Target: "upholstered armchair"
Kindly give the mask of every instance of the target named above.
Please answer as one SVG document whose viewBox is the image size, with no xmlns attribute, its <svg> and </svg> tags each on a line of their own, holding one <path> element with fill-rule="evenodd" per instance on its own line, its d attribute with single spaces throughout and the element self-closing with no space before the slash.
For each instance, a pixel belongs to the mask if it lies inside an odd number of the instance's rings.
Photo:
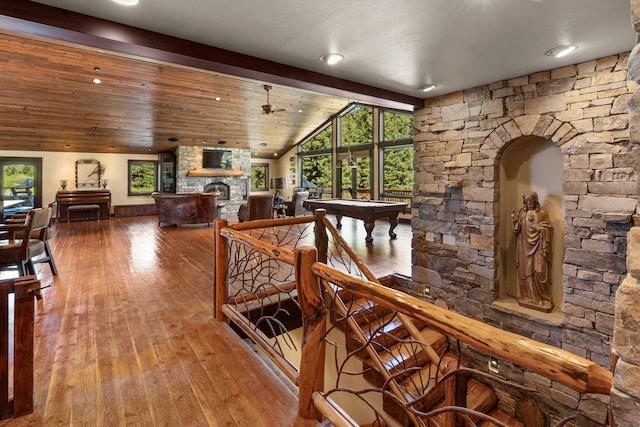
<svg viewBox="0 0 640 427">
<path fill-rule="evenodd" d="M 273 216 L 273 205 L 274 195 L 249 195 L 247 201 L 248 202 L 241 205 L 238 212 L 238 220 L 241 222 L 259 219 L 271 219 Z"/>
<path fill-rule="evenodd" d="M 299 191 L 293 193 L 292 200 L 285 202 L 286 206 L 286 216 L 301 216 L 306 214 L 307 210 L 304 205 L 304 201 L 308 200 L 309 196 L 309 191 Z"/>
</svg>

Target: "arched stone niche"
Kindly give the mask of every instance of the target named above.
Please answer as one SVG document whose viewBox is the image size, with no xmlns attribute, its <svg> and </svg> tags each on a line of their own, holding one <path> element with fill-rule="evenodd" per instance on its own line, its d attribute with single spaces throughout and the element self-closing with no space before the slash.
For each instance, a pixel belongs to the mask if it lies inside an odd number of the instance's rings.
<svg viewBox="0 0 640 427">
<path fill-rule="evenodd" d="M 573 352 L 606 367 L 610 367 L 616 292 L 627 275 L 627 237 L 633 213 L 638 212 L 638 150 L 640 111 L 635 81 L 640 81 L 640 59 L 630 65 L 631 82 L 627 81 L 627 54 L 620 54 L 587 62 L 502 81 L 425 100 L 424 108 L 416 112 L 414 123 L 415 169 L 412 211 L 413 251 L 412 278 L 416 289 L 423 285 L 433 303 L 499 327 Z M 543 140 L 548 141 L 562 160 L 561 195 L 564 224 L 564 258 L 560 266 L 562 297 L 555 312 L 532 315 L 500 306 L 502 267 L 513 262 L 503 246 L 511 219 L 505 216 L 522 203 L 521 191 L 502 188 L 509 180 L 500 176 L 503 162 L 510 163 L 507 150 L 522 142 L 526 148 Z M 607 404 L 586 397 L 559 412 L 574 413 L 577 406 L 597 425 L 607 425 Z M 557 413 L 556 402 L 575 399 L 556 389 L 540 394 L 557 397 L 548 409 L 540 402 L 540 410 Z M 634 397 L 620 402 L 620 408 L 637 405 L 637 386 L 630 394 L 626 383 L 618 395 L 628 393 Z M 509 379 L 522 381 L 522 372 L 515 370 Z M 628 354 L 617 366 L 627 369 Z M 622 309 L 615 320 L 630 318 Z M 636 378 L 631 375 L 616 375 L 616 378 Z M 637 312 L 637 304 L 628 308 L 633 313 Z M 638 370 L 635 357 L 632 369 Z M 639 17 L 640 7 L 633 7 Z"/>
<path fill-rule="evenodd" d="M 554 231 L 552 250 L 552 294 L 555 312 L 562 309 L 563 293 L 562 265 L 564 260 L 564 210 L 562 181 L 563 175 L 563 156 L 559 147 L 546 138 L 535 136 L 523 136 L 515 139 L 505 146 L 499 161 L 500 198 L 499 243 L 499 301 L 513 305 L 518 296 L 517 273 L 515 262 L 515 238 L 510 216 L 513 211 L 518 211 L 523 205 L 522 196 L 529 191 L 536 191 L 541 205 L 549 214 Z"/>
</svg>

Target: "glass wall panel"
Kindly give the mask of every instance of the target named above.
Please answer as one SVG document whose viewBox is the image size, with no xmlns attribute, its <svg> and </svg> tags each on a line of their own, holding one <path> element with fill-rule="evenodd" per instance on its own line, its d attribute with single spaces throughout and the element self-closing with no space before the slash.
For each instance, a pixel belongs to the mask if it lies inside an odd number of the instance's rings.
<svg viewBox="0 0 640 427">
<path fill-rule="evenodd" d="M 327 155 L 305 156 L 301 158 L 302 167 L 301 172 L 301 187 L 310 189 L 310 197 L 322 198 L 325 193 L 330 197 L 332 193 L 332 156 L 328 153 Z"/>
<path fill-rule="evenodd" d="M 383 157 L 383 177 L 382 200 L 405 202 L 410 202 L 412 196 L 413 182 L 413 146 L 390 146 L 382 149 Z"/>
<path fill-rule="evenodd" d="M 373 111 L 371 107 L 356 105 L 341 117 L 341 146 L 351 146 L 373 142 Z"/>
</svg>

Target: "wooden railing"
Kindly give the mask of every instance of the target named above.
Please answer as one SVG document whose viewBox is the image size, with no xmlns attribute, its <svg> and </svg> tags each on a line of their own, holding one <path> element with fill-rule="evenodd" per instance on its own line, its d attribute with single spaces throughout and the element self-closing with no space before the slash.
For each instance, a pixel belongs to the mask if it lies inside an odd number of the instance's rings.
<svg viewBox="0 0 640 427">
<path fill-rule="evenodd" d="M 1 331 L 0 346 L 0 418 L 18 417 L 33 412 L 34 361 L 34 297 L 39 296 L 40 282 L 31 276 L 21 278 L 0 281 L 0 304 L 1 308 L 0 327 Z"/>
<path fill-rule="evenodd" d="M 215 296 L 216 318 L 220 321 L 227 319 L 242 325 L 242 329 L 299 388 L 299 411 L 301 416 L 308 419 L 324 417 L 339 425 L 354 425 L 348 414 L 338 407 L 331 397 L 336 390 L 324 390 L 325 346 L 332 341 L 327 330 L 327 307 L 335 306 L 338 293 L 344 291 L 378 304 L 445 334 L 454 340 L 521 367 L 582 393 L 609 394 L 613 373 L 595 363 L 558 348 L 505 331 L 380 285 L 342 240 L 322 211 L 318 210 L 315 217 L 301 217 L 285 219 L 255 221 L 229 226 L 223 221 L 216 221 L 215 246 L 216 259 Z M 259 319 L 253 324 L 246 314 L 248 306 L 262 300 L 262 309 L 267 302 L 282 301 L 286 297 L 295 301 L 300 310 L 302 323 L 302 346 L 299 366 L 293 363 L 284 355 L 283 344 L 290 345 L 291 338 L 269 337 L 263 333 L 258 323 L 271 322 L 268 329 L 287 336 L 288 332 L 278 313 Z M 459 390 L 449 388 L 451 407 L 465 402 Z M 414 409 L 405 406 L 416 425 L 423 425 Z M 407 392 L 396 388 L 392 391 L 400 402 Z M 315 233 L 311 240 L 308 226 L 315 221 Z M 413 332 L 408 343 L 420 342 Z M 295 226 L 304 236 L 294 238 Z M 461 371 L 451 375 L 468 376 L 469 372 Z M 430 358 L 438 360 L 439 355 L 431 354 Z M 250 282 L 238 287 L 238 282 Z M 346 319 L 351 315 L 347 309 Z"/>
</svg>

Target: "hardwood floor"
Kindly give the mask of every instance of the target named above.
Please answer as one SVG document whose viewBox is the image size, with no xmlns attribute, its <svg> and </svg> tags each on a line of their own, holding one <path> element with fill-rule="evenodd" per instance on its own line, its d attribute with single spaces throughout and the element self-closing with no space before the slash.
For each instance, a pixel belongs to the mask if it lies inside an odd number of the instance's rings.
<svg viewBox="0 0 640 427">
<path fill-rule="evenodd" d="M 60 275 L 53 278 L 47 264 L 37 264 L 38 275 L 46 288 L 36 306 L 35 369 L 35 411 L 30 415 L 0 422 L 0 426 L 81 425 L 104 426 L 136 425 L 141 426 L 310 426 L 316 423 L 297 418 L 297 397 L 225 323 L 215 323 L 212 313 L 213 276 L 212 229 L 205 226 L 158 227 L 156 216 L 55 224 L 51 243 Z M 362 222 L 343 218 L 343 236 L 358 242 L 357 249 L 376 274 L 386 271 L 410 275 L 411 231 L 407 223 L 397 227 L 398 240 L 388 241 L 388 223 L 375 227 L 373 247 L 365 248 Z"/>
</svg>

